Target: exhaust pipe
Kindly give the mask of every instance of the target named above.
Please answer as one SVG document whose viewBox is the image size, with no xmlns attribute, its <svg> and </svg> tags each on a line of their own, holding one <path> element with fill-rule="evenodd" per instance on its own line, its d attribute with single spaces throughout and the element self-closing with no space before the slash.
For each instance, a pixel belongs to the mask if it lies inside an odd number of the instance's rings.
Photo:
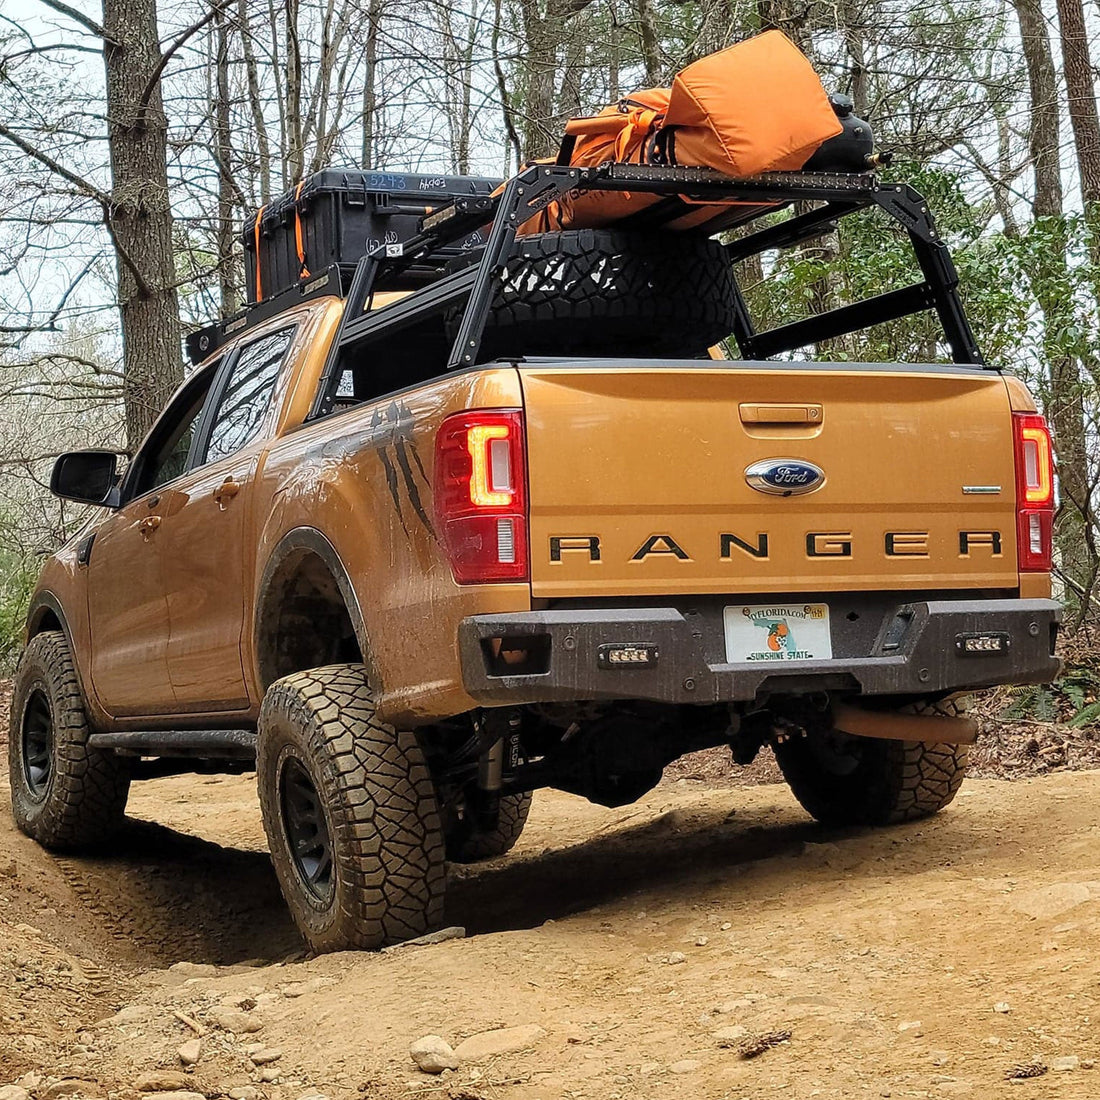
<svg viewBox="0 0 1100 1100">
<path fill-rule="evenodd" d="M 978 726 L 975 719 L 935 715 L 908 714 L 896 711 L 874 711 L 843 703 L 838 703 L 833 706 L 834 728 L 852 736 L 921 742 L 931 744 L 973 744 L 977 738 Z"/>
</svg>

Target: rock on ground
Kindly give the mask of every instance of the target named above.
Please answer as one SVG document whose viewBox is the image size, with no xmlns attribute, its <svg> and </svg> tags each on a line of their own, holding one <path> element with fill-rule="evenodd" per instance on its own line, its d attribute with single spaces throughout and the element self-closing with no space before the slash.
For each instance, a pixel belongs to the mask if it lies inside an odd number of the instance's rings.
<svg viewBox="0 0 1100 1100">
<path fill-rule="evenodd" d="M 694 1072 L 700 1068 L 701 1062 L 694 1059 L 684 1059 L 673 1063 L 668 1067 L 670 1071 L 675 1074 L 685 1074 Z"/>
<path fill-rule="evenodd" d="M 1092 893 L 1089 884 L 1082 882 L 1060 882 L 1030 890 L 1020 894 L 1012 902 L 1012 908 L 1034 919 L 1049 919 L 1062 914 L 1090 900 Z"/>
<path fill-rule="evenodd" d="M 202 1045 L 202 1040 L 199 1038 L 194 1038 L 183 1043 L 178 1049 L 178 1056 L 181 1062 L 185 1065 L 194 1065 L 200 1060 Z"/>
<path fill-rule="evenodd" d="M 80 1096 L 94 1098 L 104 1096 L 104 1091 L 97 1083 L 74 1078 L 66 1078 L 55 1082 L 38 1092 L 39 1100 L 59 1100 L 64 1097 L 73 1097 Z"/>
<path fill-rule="evenodd" d="M 523 1050 L 533 1045 L 547 1033 L 538 1025 L 531 1024 L 482 1032 L 466 1039 L 455 1049 L 455 1053 L 462 1062 L 476 1062 L 500 1055 Z"/>
<path fill-rule="evenodd" d="M 383 954 L 390 953 L 413 947 L 428 946 L 456 939 L 463 939 L 466 935 L 466 927 L 458 926 L 450 926 L 400 943 L 391 945 L 382 949 Z"/>
<path fill-rule="evenodd" d="M 248 1034 L 257 1032 L 262 1029 L 262 1021 L 254 1016 L 244 1011 L 220 1008 L 214 1008 L 209 1015 L 211 1021 L 220 1028 L 235 1034 Z"/>
<path fill-rule="evenodd" d="M 186 1091 L 191 1081 L 191 1077 L 181 1071 L 157 1069 L 143 1073 L 134 1081 L 134 1086 L 139 1092 L 152 1093 L 170 1092 L 182 1090 Z"/>
<path fill-rule="evenodd" d="M 420 1070 L 426 1073 L 437 1074 L 449 1069 L 457 1069 L 460 1063 L 456 1053 L 444 1039 L 437 1035 L 426 1035 L 410 1044 L 409 1054 Z"/>
</svg>

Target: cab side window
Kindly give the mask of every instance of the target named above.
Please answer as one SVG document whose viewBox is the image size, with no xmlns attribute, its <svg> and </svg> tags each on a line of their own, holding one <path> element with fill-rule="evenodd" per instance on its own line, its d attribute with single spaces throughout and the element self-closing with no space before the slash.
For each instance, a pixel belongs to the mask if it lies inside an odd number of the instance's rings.
<svg viewBox="0 0 1100 1100">
<path fill-rule="evenodd" d="M 244 345 L 240 350 L 226 382 L 210 427 L 209 440 L 203 462 L 209 463 L 231 455 L 254 440 L 262 428 L 282 366 L 291 345 L 295 327 L 291 326 Z"/>
<path fill-rule="evenodd" d="M 157 488 L 182 475 L 185 471 L 199 416 L 206 394 L 202 393 L 187 411 L 182 421 L 165 441 L 152 458 L 144 480 L 147 481 L 146 489 Z"/>
<path fill-rule="evenodd" d="M 180 476 L 186 471 L 189 457 L 200 422 L 200 415 L 220 365 L 220 360 L 204 367 L 187 382 L 157 424 L 146 445 L 136 458 L 128 497 L 140 496 L 162 486 Z"/>
</svg>

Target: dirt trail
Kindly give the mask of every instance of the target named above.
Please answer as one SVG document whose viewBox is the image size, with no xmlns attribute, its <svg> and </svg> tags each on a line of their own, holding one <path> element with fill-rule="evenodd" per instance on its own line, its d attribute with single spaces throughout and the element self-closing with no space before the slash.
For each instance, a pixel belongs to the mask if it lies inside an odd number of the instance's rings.
<svg viewBox="0 0 1100 1100">
<path fill-rule="evenodd" d="M 386 953 L 305 958 L 284 911 L 266 858 L 251 778 L 157 780 L 134 788 L 130 824 L 110 858 L 62 862 L 41 852 L 0 816 L 0 1087 L 20 1079 L 37 1100 L 52 1100 L 76 1087 L 53 1079 L 80 1078 L 83 1093 L 133 1100 L 139 1074 L 155 1069 L 183 1070 L 176 1049 L 194 1033 L 176 1012 L 206 1029 L 200 1062 L 175 1085 L 213 1097 L 252 1083 L 272 1100 L 294 1100 L 317 1090 L 334 1100 L 356 1097 L 566 1098 L 974 1096 L 1093 1097 L 1100 1094 L 1100 1036 L 1100 977 L 1094 955 L 1100 932 L 1100 772 L 1080 772 L 1019 781 L 971 780 L 953 806 L 930 822 L 874 833 L 824 831 L 810 822 L 781 785 L 734 789 L 684 779 L 661 787 L 636 806 L 610 812 L 550 791 L 539 794 L 527 829 L 514 855 L 479 868 L 453 870 L 448 919 L 469 929 L 468 939 Z M 418 1074 L 407 1056 L 409 1042 L 430 1032 L 454 1042 L 488 1029 L 521 1025 L 540 1027 L 529 1049 L 465 1065 L 442 1079 Z M 736 1054 L 739 1031 L 790 1030 L 791 1040 L 748 1062 Z M 1045 1076 L 1009 1085 L 1005 1071 L 1037 1057 L 1053 1068 Z M 262 1083 L 246 1049 L 255 1042 L 282 1051 Z M 1072 1071 L 1054 1070 L 1056 1058 L 1080 1059 Z M 260 1028 L 234 1036 L 225 1025 Z"/>
</svg>

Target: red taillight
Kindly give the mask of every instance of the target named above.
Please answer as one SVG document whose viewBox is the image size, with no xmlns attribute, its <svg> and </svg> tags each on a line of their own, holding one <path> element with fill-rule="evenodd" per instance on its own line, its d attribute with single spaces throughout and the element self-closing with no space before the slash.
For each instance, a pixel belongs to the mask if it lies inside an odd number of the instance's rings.
<svg viewBox="0 0 1100 1100">
<path fill-rule="evenodd" d="M 527 494 L 523 413 L 518 410 L 471 410 L 452 415 L 443 422 L 437 435 L 434 486 L 436 516 L 440 537 L 457 583 L 466 584 L 528 580 Z"/>
<path fill-rule="evenodd" d="M 1018 566 L 1022 572 L 1049 572 L 1052 568 L 1052 554 L 1054 498 L 1053 452 L 1050 432 L 1044 417 L 1036 414 L 1013 413 L 1016 481 Z"/>
</svg>

